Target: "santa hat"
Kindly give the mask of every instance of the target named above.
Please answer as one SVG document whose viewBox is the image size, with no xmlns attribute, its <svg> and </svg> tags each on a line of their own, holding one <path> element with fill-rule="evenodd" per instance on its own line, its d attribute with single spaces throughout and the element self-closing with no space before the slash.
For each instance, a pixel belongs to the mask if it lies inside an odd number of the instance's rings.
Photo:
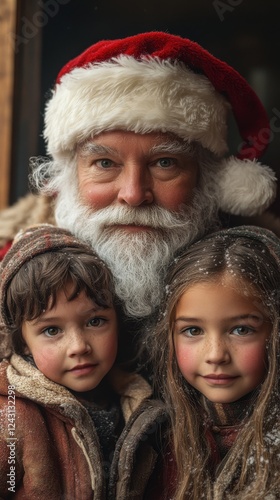
<svg viewBox="0 0 280 500">
<path fill-rule="evenodd" d="M 217 167 L 217 183 L 220 196 L 220 209 L 226 212 L 250 216 L 264 211 L 274 199 L 276 191 L 276 179 L 272 170 L 256 161 L 264 152 L 270 140 L 270 126 L 267 114 L 258 97 L 243 77 L 230 66 L 216 58 L 196 43 L 181 37 L 159 32 L 151 32 L 116 40 L 100 41 L 66 64 L 59 73 L 53 93 L 46 107 L 44 136 L 47 142 L 48 152 L 55 159 L 62 159 L 73 152 L 77 144 L 104 131 L 125 130 L 143 134 L 155 131 L 170 132 L 189 142 L 197 142 L 220 158 Z M 227 120 L 230 109 L 233 113 L 243 142 L 237 156 L 224 157 L 228 150 L 227 141 Z"/>
</svg>

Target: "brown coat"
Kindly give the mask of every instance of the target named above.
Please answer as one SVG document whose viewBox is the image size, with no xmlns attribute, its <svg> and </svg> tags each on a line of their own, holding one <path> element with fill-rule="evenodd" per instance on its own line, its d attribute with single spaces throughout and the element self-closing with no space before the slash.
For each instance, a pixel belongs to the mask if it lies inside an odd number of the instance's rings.
<svg viewBox="0 0 280 500">
<path fill-rule="evenodd" d="M 49 500 L 97 500 L 105 498 L 105 480 L 99 441 L 92 421 L 87 411 L 77 399 L 65 388 L 47 379 L 44 375 L 18 355 L 13 355 L 10 361 L 4 360 L 0 365 L 0 499 L 9 499 L 9 491 L 13 492 L 12 499 Z M 146 438 L 143 438 L 143 429 L 148 429 L 152 422 L 148 424 L 143 415 L 150 413 L 148 420 L 163 412 L 162 407 L 145 402 L 151 393 L 150 387 L 141 376 L 122 372 L 116 368 L 112 373 L 112 385 L 121 398 L 121 404 L 126 426 L 120 438 L 118 448 L 125 465 L 122 469 L 118 457 L 113 460 L 115 470 L 110 481 L 113 490 L 121 492 L 112 498 L 123 500 L 141 498 L 143 490 L 156 460 L 156 454 L 147 448 Z M 130 478 L 140 470 L 131 453 L 132 448 L 136 450 L 140 444 L 145 446 L 147 453 L 143 466 L 143 481 L 140 496 L 135 496 L 134 492 L 130 493 L 131 483 L 126 474 L 128 470 Z M 135 433 L 135 429 L 140 429 L 141 437 L 140 441 Z"/>
</svg>

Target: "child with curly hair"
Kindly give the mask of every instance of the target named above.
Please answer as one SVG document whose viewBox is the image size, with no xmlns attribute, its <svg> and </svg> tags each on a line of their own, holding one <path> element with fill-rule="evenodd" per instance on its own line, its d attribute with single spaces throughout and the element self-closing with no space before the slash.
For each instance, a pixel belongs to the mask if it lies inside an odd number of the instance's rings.
<svg viewBox="0 0 280 500">
<path fill-rule="evenodd" d="M 58 499 L 101 500 L 112 498 L 122 500 L 141 497 L 156 460 L 156 450 L 152 444 L 158 423 L 165 416 L 161 406 L 149 401 L 151 389 L 148 383 L 139 375 L 125 371 L 118 366 L 118 312 L 120 306 L 116 301 L 112 276 L 104 262 L 85 244 L 65 230 L 49 225 L 43 225 L 25 230 L 15 242 L 3 261 L 1 269 L 1 294 L 0 305 L 2 330 L 10 344 L 10 351 L 0 365 L 0 498 L 20 498 L 58 500 Z"/>
</svg>

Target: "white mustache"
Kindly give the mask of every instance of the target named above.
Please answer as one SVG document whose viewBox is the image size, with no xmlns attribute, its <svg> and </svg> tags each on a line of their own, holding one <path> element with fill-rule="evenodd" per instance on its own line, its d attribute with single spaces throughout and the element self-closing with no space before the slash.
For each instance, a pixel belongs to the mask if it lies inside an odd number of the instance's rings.
<svg viewBox="0 0 280 500">
<path fill-rule="evenodd" d="M 135 225 L 148 226 L 157 229 L 173 229 L 178 228 L 182 229 L 184 223 L 188 224 L 187 220 L 187 210 L 176 213 L 154 205 L 149 207 L 142 207 L 110 206 L 93 213 L 86 208 L 88 221 L 92 221 L 99 225 L 99 227 L 108 227 L 116 225 L 126 225 L 131 224 Z"/>
</svg>

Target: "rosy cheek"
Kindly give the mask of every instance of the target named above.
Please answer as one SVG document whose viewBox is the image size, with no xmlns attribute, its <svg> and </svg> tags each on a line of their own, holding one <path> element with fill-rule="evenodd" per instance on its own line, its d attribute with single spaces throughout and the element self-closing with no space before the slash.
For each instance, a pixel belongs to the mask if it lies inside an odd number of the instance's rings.
<svg viewBox="0 0 280 500">
<path fill-rule="evenodd" d="M 86 205 L 95 208 L 96 210 L 104 208 L 111 204 L 114 200 L 114 191 L 112 186 L 108 185 L 106 189 L 105 189 L 103 184 L 98 185 L 98 184 L 94 185 L 93 186 L 91 182 L 89 185 L 85 186 L 81 184 L 79 190 L 81 197 L 82 202 Z"/>
<path fill-rule="evenodd" d="M 56 362 L 56 358 L 54 354 L 52 349 L 45 349 L 37 353 L 33 353 L 33 357 L 36 365 L 39 370 L 44 374 L 47 375 L 52 372 L 55 366 Z"/>
<path fill-rule="evenodd" d="M 240 363 L 246 372 L 251 373 L 261 374 L 263 370 L 266 356 L 265 346 L 256 346 L 249 349 L 244 349 L 240 354 Z"/>
<path fill-rule="evenodd" d="M 179 345 L 177 345 L 176 352 L 177 363 L 182 374 L 187 373 L 189 373 L 193 371 L 195 366 L 195 354 L 191 348 L 185 346 L 183 347 Z"/>
</svg>

